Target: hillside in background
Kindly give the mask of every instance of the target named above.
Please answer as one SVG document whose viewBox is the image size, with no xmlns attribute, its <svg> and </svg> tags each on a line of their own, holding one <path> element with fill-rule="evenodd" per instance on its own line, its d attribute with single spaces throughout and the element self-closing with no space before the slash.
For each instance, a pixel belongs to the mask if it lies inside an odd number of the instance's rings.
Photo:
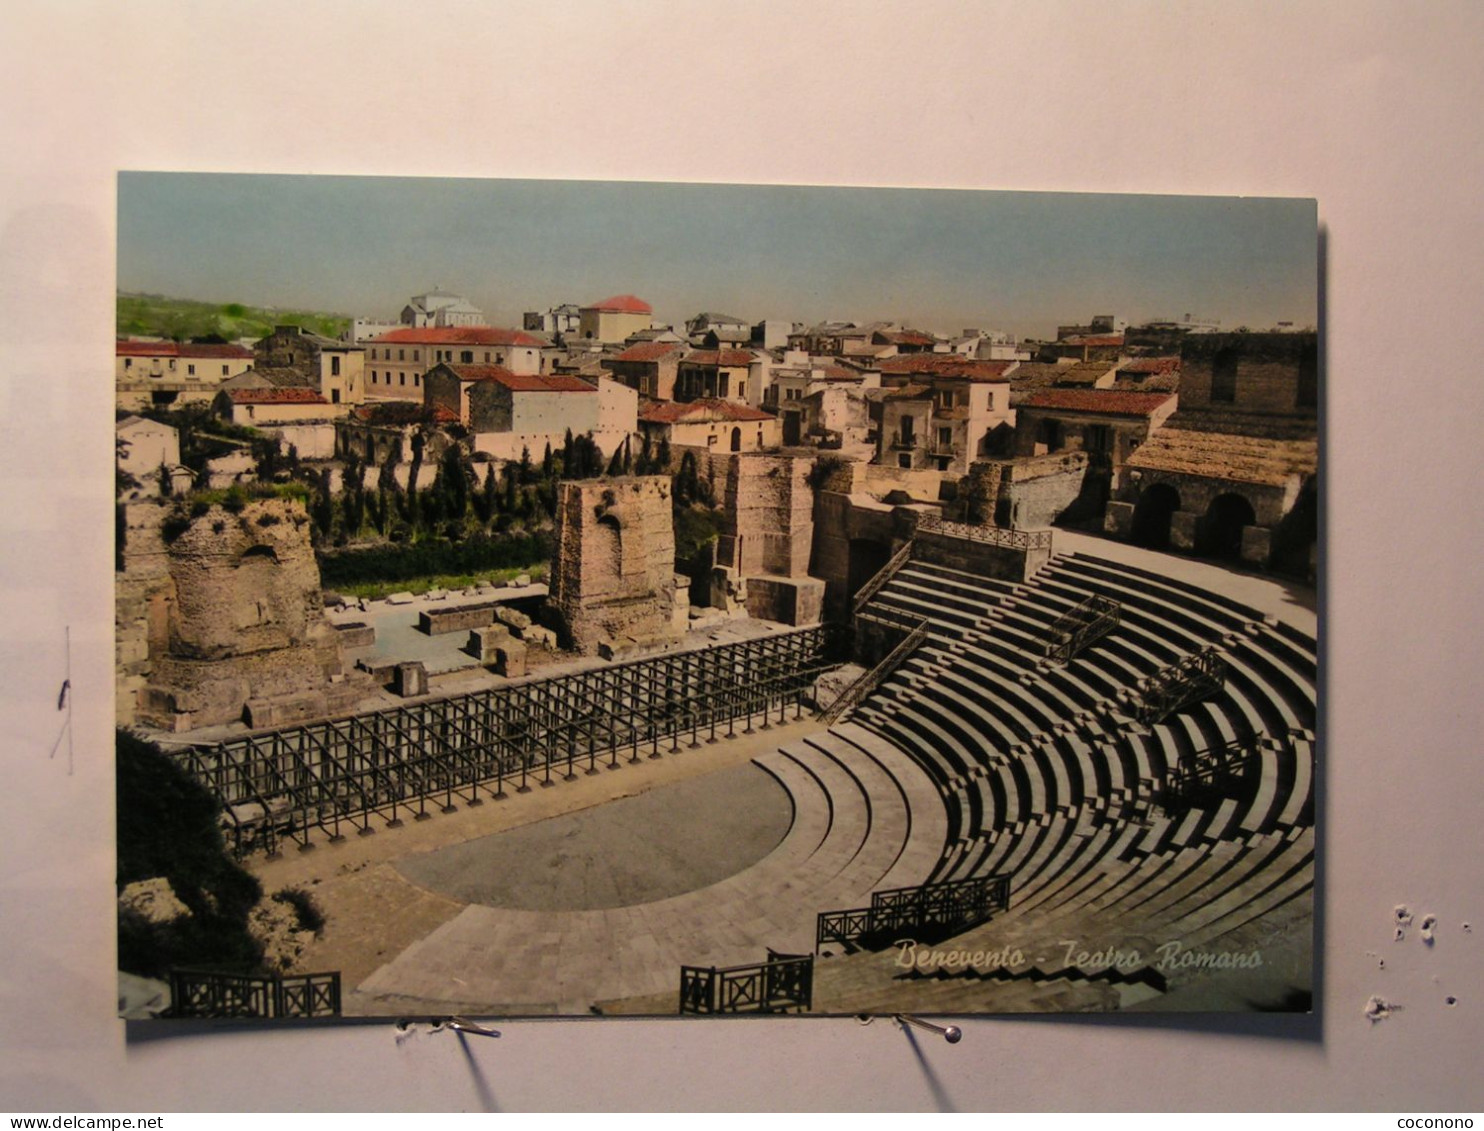
<svg viewBox="0 0 1484 1131">
<path fill-rule="evenodd" d="M 338 338 L 350 325 L 350 317 L 334 313 L 254 307 L 238 303 L 218 304 L 160 296 L 119 292 L 116 299 L 116 333 L 121 336 L 142 336 L 186 340 L 216 336 L 228 341 L 244 338 L 256 339 L 268 335 L 276 325 L 297 325 L 324 335 Z"/>
</svg>

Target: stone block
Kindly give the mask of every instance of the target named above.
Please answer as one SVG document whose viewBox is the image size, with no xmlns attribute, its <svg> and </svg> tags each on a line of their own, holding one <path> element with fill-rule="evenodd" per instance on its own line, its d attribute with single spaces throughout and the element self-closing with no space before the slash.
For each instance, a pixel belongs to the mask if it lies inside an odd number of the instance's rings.
<svg viewBox="0 0 1484 1131">
<path fill-rule="evenodd" d="M 497 651 L 501 644 L 510 639 L 509 629 L 502 625 L 477 628 L 470 631 L 465 651 L 472 655 L 482 664 L 494 664 L 497 659 Z"/>
<path fill-rule="evenodd" d="M 518 610 L 507 606 L 499 606 L 494 611 L 494 619 L 498 622 L 507 626 L 518 634 L 525 629 L 531 626 L 532 622 L 531 618 Z"/>
<path fill-rule="evenodd" d="M 426 694 L 428 690 L 428 679 L 425 665 L 420 662 L 404 662 L 396 665 L 393 687 L 393 693 L 403 697 L 412 697 Z"/>
<path fill-rule="evenodd" d="M 555 651 L 558 646 L 557 634 L 550 629 L 533 624 L 521 633 L 521 638 L 528 646 L 539 647 Z"/>
<path fill-rule="evenodd" d="M 373 626 L 362 622 L 345 622 L 335 626 L 339 643 L 344 648 L 354 648 L 370 646 L 375 643 L 375 630 Z"/>
<path fill-rule="evenodd" d="M 527 648 L 524 642 L 511 638 L 506 638 L 496 648 L 496 673 L 509 678 L 524 677 L 527 673 Z"/>
<path fill-rule="evenodd" d="M 413 595 L 409 592 L 404 592 L 392 593 L 386 597 L 386 602 L 391 605 L 405 605 L 413 603 L 414 599 Z"/>
<path fill-rule="evenodd" d="M 532 585 L 532 580 L 530 575 L 526 573 L 522 573 L 515 578 L 513 582 L 514 586 L 519 587 L 526 587 Z"/>
</svg>

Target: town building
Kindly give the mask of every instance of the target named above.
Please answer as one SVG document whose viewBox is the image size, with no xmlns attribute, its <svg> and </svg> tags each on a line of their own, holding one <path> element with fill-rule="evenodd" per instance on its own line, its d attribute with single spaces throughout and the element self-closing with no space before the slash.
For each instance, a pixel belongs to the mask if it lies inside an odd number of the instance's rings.
<svg viewBox="0 0 1484 1131">
<path fill-rule="evenodd" d="M 1057 388 L 1037 392 L 1018 404 L 1014 455 L 1021 456 L 1047 455 L 1068 451 L 1085 451 L 1092 460 L 1116 471 L 1175 411 L 1179 400 L 1172 392 L 1128 392 L 1104 388 Z"/>
<path fill-rule="evenodd" d="M 538 456 L 547 444 L 560 448 L 567 434 L 590 434 L 603 453 L 610 454 L 635 431 L 638 393 L 617 382 L 605 379 L 593 382 L 565 375 L 516 374 L 500 365 L 455 365 L 441 362 L 428 372 L 424 384 L 424 405 L 446 418 L 452 416 L 472 433 L 474 449 L 505 459 L 519 458 L 523 447 Z"/>
<path fill-rule="evenodd" d="M 889 359 L 881 364 L 881 417 L 876 463 L 903 469 L 931 469 L 964 474 L 974 460 L 995 454 L 1007 446 L 1016 416 L 1011 407 L 1009 374 L 1016 362 L 977 362 L 953 354 L 919 354 Z"/>
<path fill-rule="evenodd" d="M 622 343 L 633 333 L 650 328 L 653 321 L 653 310 L 649 303 L 631 294 L 621 294 L 607 298 L 580 309 L 578 335 L 581 339 L 601 343 Z"/>
<path fill-rule="evenodd" d="M 287 370 L 299 374 L 298 386 L 315 390 L 330 405 L 353 405 L 362 403 L 366 396 L 365 373 L 365 351 L 363 347 L 323 336 L 298 326 L 282 325 L 255 344 L 253 370 Z"/>
<path fill-rule="evenodd" d="M 632 345 L 616 355 L 602 359 L 601 365 L 617 380 L 646 397 L 659 400 L 674 400 L 678 370 L 681 359 L 687 352 L 684 346 L 673 342 L 655 341 Z"/>
<path fill-rule="evenodd" d="M 718 452 L 751 452 L 777 449 L 781 442 L 780 423 L 771 413 L 736 401 L 717 398 L 703 398 L 682 403 L 660 402 L 649 405 L 638 415 L 638 428 L 655 450 L 663 442 L 672 448 L 685 447 Z"/>
<path fill-rule="evenodd" d="M 1143 545 L 1279 565 L 1290 570 L 1312 569 L 1318 509 L 1313 495 L 1317 470 L 1318 354 L 1316 333 L 1188 333 L 1181 346 L 1179 409 L 1122 465 L 1105 518 L 1105 530 Z"/>
<path fill-rule="evenodd" d="M 484 314 L 464 297 L 436 289 L 428 293 L 412 297 L 401 313 L 402 326 L 417 328 L 477 327 L 487 325 Z"/>
<path fill-rule="evenodd" d="M 366 344 L 367 396 L 372 399 L 423 400 L 423 375 L 440 363 L 459 365 L 496 365 L 521 374 L 539 374 L 542 370 L 543 341 L 526 331 L 480 326 L 476 327 L 445 327 L 403 328 L 381 335 Z"/>
<path fill-rule="evenodd" d="M 749 402 L 748 387 L 749 372 L 757 359 L 752 351 L 740 349 L 715 349 L 711 350 L 694 350 L 684 355 L 679 362 L 675 386 L 674 399 L 680 401 L 707 399 L 733 400 L 743 404 Z M 763 390 L 759 389 L 759 400 L 763 395 Z"/>
<path fill-rule="evenodd" d="M 722 339 L 728 342 L 747 342 L 751 340 L 752 326 L 748 320 L 717 312 L 703 312 L 686 321 L 686 334 L 696 345 L 704 345 L 706 334 L 714 332 Z"/>
<path fill-rule="evenodd" d="M 168 425 L 135 415 L 128 415 L 116 421 L 116 464 L 119 471 L 133 480 L 134 485 L 127 490 L 125 497 L 131 499 L 155 497 L 162 493 L 160 478 L 162 472 L 173 480 L 173 472 L 179 469 L 180 459 L 178 430 Z"/>
<path fill-rule="evenodd" d="M 209 403 L 221 382 L 239 374 L 251 366 L 254 354 L 243 346 L 230 344 L 204 344 L 157 341 L 118 340 L 116 344 L 116 404 L 119 409 L 130 411 L 195 403 Z"/>
<path fill-rule="evenodd" d="M 567 303 L 555 306 L 544 312 L 535 311 L 523 313 L 522 326 L 525 331 L 560 338 L 580 336 L 580 308 L 574 304 Z"/>
<path fill-rule="evenodd" d="M 252 427 L 326 421 L 337 415 L 344 415 L 347 406 L 334 406 L 316 390 L 304 387 L 238 388 L 220 389 L 212 404 L 213 413 L 235 424 Z"/>
</svg>

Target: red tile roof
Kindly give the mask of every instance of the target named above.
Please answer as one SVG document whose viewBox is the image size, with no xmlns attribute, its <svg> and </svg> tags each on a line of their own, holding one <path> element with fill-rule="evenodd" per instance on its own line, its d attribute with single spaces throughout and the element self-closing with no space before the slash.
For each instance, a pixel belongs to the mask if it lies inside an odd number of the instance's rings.
<svg viewBox="0 0 1484 1131">
<path fill-rule="evenodd" d="M 490 381 L 498 383 L 512 391 L 533 392 L 572 392 L 590 393 L 598 391 L 594 385 L 573 376 L 555 374 L 551 375 L 515 374 L 500 365 L 455 365 L 444 363 L 438 367 L 452 372 L 462 380 L 474 382 Z"/>
<path fill-rule="evenodd" d="M 674 342 L 640 342 L 626 349 L 609 360 L 625 362 L 651 362 L 660 360 L 683 351 L 684 347 Z"/>
<path fill-rule="evenodd" d="M 721 349 L 717 350 L 696 350 L 689 353 L 682 359 L 685 364 L 703 366 L 749 366 L 754 359 L 751 352 L 744 350 Z"/>
<path fill-rule="evenodd" d="M 743 422 L 774 420 L 773 414 L 736 402 L 713 398 L 705 398 L 685 403 L 656 402 L 639 413 L 639 420 L 652 423 L 700 422 L 708 419 Z"/>
<path fill-rule="evenodd" d="M 251 350 L 232 344 L 208 344 L 178 343 L 171 341 L 155 342 L 120 340 L 116 342 L 116 357 L 136 357 L 140 356 L 157 357 L 252 359 L 254 355 Z"/>
<path fill-rule="evenodd" d="M 905 400 L 930 399 L 932 394 L 928 386 L 917 384 L 908 384 L 899 388 L 889 390 L 883 394 L 883 399 Z"/>
<path fill-rule="evenodd" d="M 542 347 L 545 342 L 524 331 L 492 327 L 427 327 L 423 328 L 404 328 L 388 332 L 370 340 L 373 344 L 471 345 Z"/>
<path fill-rule="evenodd" d="M 1134 416 L 1148 416 L 1172 399 L 1175 394 L 1156 392 L 1148 393 L 1090 389 L 1050 389 L 1033 394 L 1020 403 L 1022 408 L 1058 410 L 1083 413 Z"/>
<path fill-rule="evenodd" d="M 1089 335 L 1069 337 L 1061 340 L 1056 344 L 1078 347 L 1109 347 L 1122 346 L 1124 342 L 1124 335 Z"/>
<path fill-rule="evenodd" d="M 1119 374 L 1160 375 L 1180 371 L 1181 359 L 1177 356 L 1164 356 L 1162 357 L 1136 358 L 1126 362 L 1119 368 Z"/>
<path fill-rule="evenodd" d="M 613 313 L 652 314 L 652 307 L 645 301 L 631 294 L 623 294 L 610 297 L 583 308 L 603 312 Z"/>
<path fill-rule="evenodd" d="M 223 390 L 234 404 L 329 404 L 315 389 L 288 387 L 274 388 L 243 388 Z"/>
<path fill-rule="evenodd" d="M 877 335 L 885 342 L 889 344 L 904 345 L 931 346 L 935 344 L 936 340 L 933 336 L 919 331 L 911 330 L 904 330 L 900 331 L 878 331 Z"/>
<path fill-rule="evenodd" d="M 972 381 L 991 382 L 1008 381 L 1007 372 L 1019 364 L 1012 360 L 983 361 L 950 354 L 923 353 L 894 357 L 882 362 L 879 368 L 884 375 L 929 375 L 967 379 Z"/>
</svg>

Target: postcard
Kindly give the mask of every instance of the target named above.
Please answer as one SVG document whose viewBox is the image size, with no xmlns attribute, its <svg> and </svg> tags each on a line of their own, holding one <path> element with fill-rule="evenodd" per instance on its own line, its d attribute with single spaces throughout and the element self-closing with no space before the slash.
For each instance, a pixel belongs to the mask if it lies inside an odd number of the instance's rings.
<svg viewBox="0 0 1484 1131">
<path fill-rule="evenodd" d="M 127 172 L 120 177 L 115 395 L 119 994 L 129 1017 L 845 1015 L 1310 1010 L 1313 995 L 1320 364 L 1316 204 L 1309 200 L 789 186 L 371 178 Z"/>
</svg>

